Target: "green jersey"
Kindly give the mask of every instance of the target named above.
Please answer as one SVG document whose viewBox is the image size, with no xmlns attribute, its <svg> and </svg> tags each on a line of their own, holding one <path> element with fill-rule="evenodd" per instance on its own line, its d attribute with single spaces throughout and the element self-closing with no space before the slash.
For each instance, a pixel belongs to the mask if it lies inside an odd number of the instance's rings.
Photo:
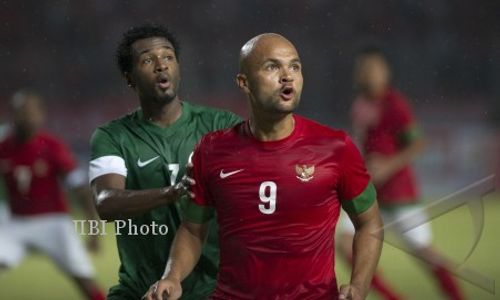
<svg viewBox="0 0 500 300">
<path fill-rule="evenodd" d="M 185 172 L 184 168 L 196 144 L 205 133 L 230 127 L 240 122 L 240 118 L 234 114 L 229 112 L 195 105 L 183 102 L 182 114 L 176 122 L 167 128 L 162 128 L 144 119 L 141 109 L 98 128 L 91 138 L 90 180 L 105 174 L 114 173 L 126 176 L 126 189 L 135 190 L 157 188 L 173 185 L 181 179 Z M 140 299 L 150 286 L 159 279 L 163 274 L 175 233 L 181 221 L 181 210 L 188 202 L 184 199 L 168 206 L 160 207 L 127 221 L 116 237 L 121 266 L 119 272 L 119 284 L 111 288 L 107 299 Z M 219 259 L 216 221 L 211 219 L 208 239 L 199 262 L 189 277 L 182 282 L 183 290 L 183 299 L 204 299 L 214 290 Z M 139 232 L 142 225 L 151 227 L 152 224 L 168 226 L 168 233 L 162 236 L 157 229 L 155 236 L 151 229 L 147 235 Z"/>
</svg>

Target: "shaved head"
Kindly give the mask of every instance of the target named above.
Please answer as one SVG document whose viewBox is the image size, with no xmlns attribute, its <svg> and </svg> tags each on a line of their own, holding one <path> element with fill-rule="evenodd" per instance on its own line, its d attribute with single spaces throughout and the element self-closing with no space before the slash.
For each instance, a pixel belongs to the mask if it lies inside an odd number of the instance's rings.
<svg viewBox="0 0 500 300">
<path fill-rule="evenodd" d="M 269 50 L 270 47 L 275 47 L 279 44 L 286 44 L 292 48 L 296 51 L 294 45 L 287 39 L 280 34 L 272 33 L 264 33 L 254 37 L 245 43 L 242 47 L 240 51 L 239 60 L 239 65 L 240 73 L 246 74 L 252 65 L 258 63 L 258 59 L 263 57 L 263 53 Z"/>
<path fill-rule="evenodd" d="M 239 59 L 239 73 L 236 77 L 236 82 L 239 87 L 246 95 L 250 102 L 254 116 L 261 116 L 266 115 L 271 118 L 279 118 L 294 111 L 299 103 L 303 84 L 302 69 L 302 65 L 297 51 L 294 45 L 287 39 L 281 35 L 274 33 L 265 33 L 254 37 L 244 44 L 241 49 Z"/>
</svg>

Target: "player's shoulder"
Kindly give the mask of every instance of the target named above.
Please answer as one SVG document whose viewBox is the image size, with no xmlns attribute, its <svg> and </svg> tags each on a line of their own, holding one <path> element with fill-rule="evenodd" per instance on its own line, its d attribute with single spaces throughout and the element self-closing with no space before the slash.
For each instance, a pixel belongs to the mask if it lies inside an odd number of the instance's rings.
<svg viewBox="0 0 500 300">
<path fill-rule="evenodd" d="M 56 146 L 63 145 L 65 144 L 64 140 L 60 137 L 50 132 L 43 130 L 39 132 L 38 132 L 36 136 L 37 139 L 43 143 L 52 146 Z"/>
<path fill-rule="evenodd" d="M 113 138 L 117 138 L 127 132 L 126 128 L 131 124 L 139 119 L 139 107 L 133 111 L 107 122 L 99 126 L 95 129 L 93 134 L 91 140 L 98 139 L 104 135 Z"/>
<path fill-rule="evenodd" d="M 128 124 L 138 119 L 139 108 L 138 108 L 133 111 L 105 123 L 97 127 L 97 130 L 103 130 L 110 131 L 120 130 Z"/>
<path fill-rule="evenodd" d="M 195 104 L 189 102 L 183 101 L 184 108 L 188 110 L 192 119 L 201 121 L 201 122 L 210 126 L 210 130 L 216 130 L 226 128 L 235 125 L 241 121 L 240 117 L 234 113 L 230 111 L 218 108 Z"/>
<path fill-rule="evenodd" d="M 207 151 L 210 151 L 214 149 L 232 147 L 236 146 L 241 139 L 240 139 L 243 128 L 246 123 L 242 121 L 237 124 L 231 127 L 226 128 L 212 131 L 204 135 L 200 140 L 198 144 L 198 148 L 202 148 Z"/>
<path fill-rule="evenodd" d="M 299 115 L 294 116 L 297 121 L 302 123 L 301 127 L 303 128 L 303 134 L 313 139 L 327 139 L 333 141 L 331 142 L 345 141 L 350 138 L 344 130 L 333 128 L 315 121 Z"/>
<path fill-rule="evenodd" d="M 390 88 L 387 93 L 387 98 L 389 102 L 391 102 L 392 105 L 397 105 L 397 106 L 401 105 L 405 106 L 409 105 L 409 101 L 406 95 L 401 91 L 395 88 Z"/>
</svg>

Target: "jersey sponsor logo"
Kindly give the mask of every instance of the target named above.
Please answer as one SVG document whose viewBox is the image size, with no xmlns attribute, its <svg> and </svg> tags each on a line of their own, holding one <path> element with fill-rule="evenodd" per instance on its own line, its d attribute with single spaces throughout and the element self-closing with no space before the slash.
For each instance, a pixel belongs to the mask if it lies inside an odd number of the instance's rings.
<svg viewBox="0 0 500 300">
<path fill-rule="evenodd" d="M 245 169 L 241 169 L 230 172 L 224 173 L 224 172 L 223 168 L 220 172 L 220 178 L 223 179 L 238 173 L 243 171 Z"/>
<path fill-rule="evenodd" d="M 145 161 L 141 161 L 140 158 L 138 159 L 137 163 L 138 167 L 142 168 L 143 167 L 149 164 L 159 158 L 159 156 L 155 156 L 157 157 L 154 157 L 150 159 Z"/>
<path fill-rule="evenodd" d="M 301 165 L 297 165 L 295 166 L 295 170 L 297 175 L 296 177 L 302 182 L 308 182 L 314 178 L 313 173 L 314 175 L 315 170 L 315 166 L 313 165 L 308 166 L 308 165 L 303 164 Z"/>
</svg>

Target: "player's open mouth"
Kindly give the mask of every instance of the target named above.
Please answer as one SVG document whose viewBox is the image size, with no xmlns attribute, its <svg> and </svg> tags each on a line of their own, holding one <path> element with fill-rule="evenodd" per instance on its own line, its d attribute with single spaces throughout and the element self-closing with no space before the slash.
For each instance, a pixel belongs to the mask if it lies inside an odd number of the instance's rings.
<svg viewBox="0 0 500 300">
<path fill-rule="evenodd" d="M 280 95 L 282 99 L 286 100 L 290 100 L 292 99 L 294 95 L 294 91 L 293 87 L 284 87 L 281 91 Z"/>
<path fill-rule="evenodd" d="M 162 75 L 157 78 L 157 85 L 162 89 L 168 89 L 170 86 L 170 81 L 169 81 L 167 76 Z"/>
</svg>

